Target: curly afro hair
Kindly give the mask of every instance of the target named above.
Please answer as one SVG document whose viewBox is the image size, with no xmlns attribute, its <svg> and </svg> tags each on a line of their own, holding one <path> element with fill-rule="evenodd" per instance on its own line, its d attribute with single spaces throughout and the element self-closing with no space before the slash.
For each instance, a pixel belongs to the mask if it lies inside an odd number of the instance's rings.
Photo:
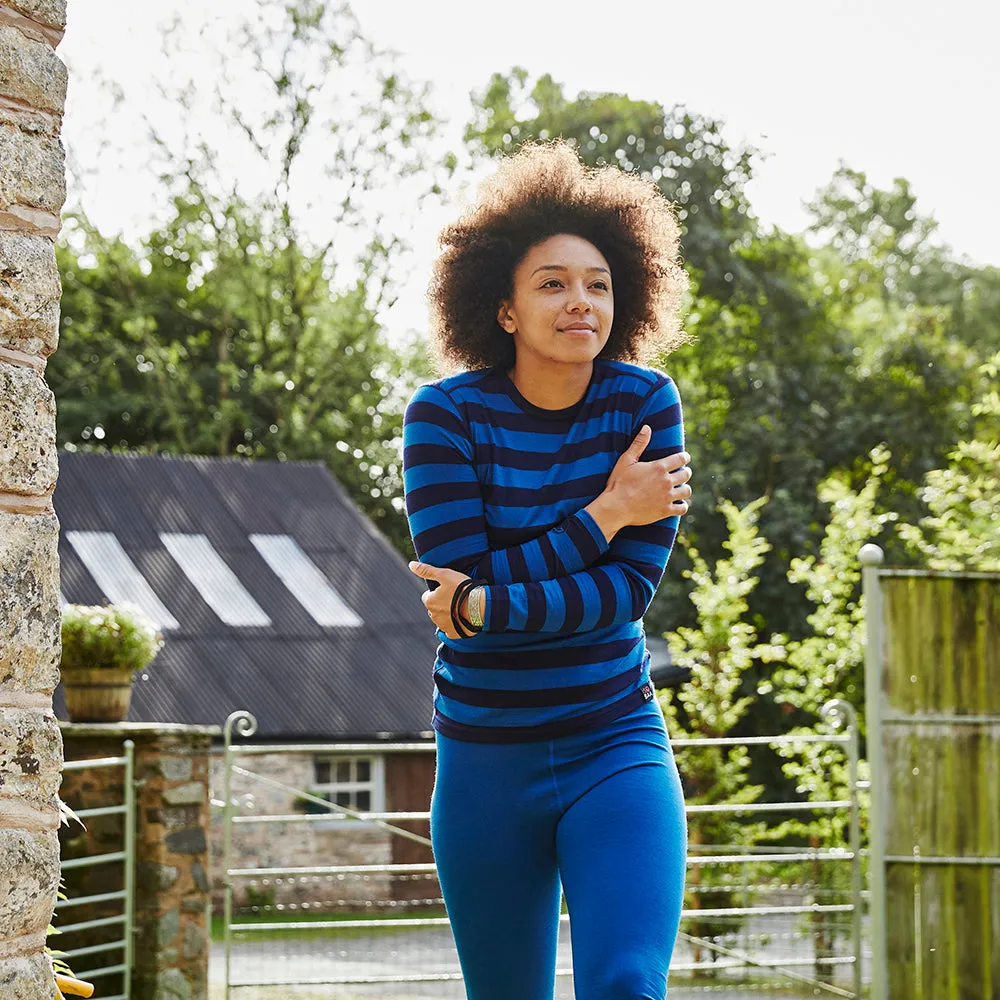
<svg viewBox="0 0 1000 1000">
<path fill-rule="evenodd" d="M 560 139 L 552 142 L 526 144 L 515 154 L 504 159 L 496 172 L 481 185 L 478 200 L 454 223 L 444 228 L 439 235 L 440 253 L 435 262 L 428 291 L 432 322 L 432 344 L 441 370 L 467 370 L 515 363 L 515 342 L 496 321 L 500 301 L 512 297 L 514 269 L 530 248 L 554 235 L 565 233 L 580 236 L 594 244 L 608 261 L 614 284 L 614 319 L 609 338 L 598 357 L 645 364 L 686 342 L 676 314 L 689 280 L 678 259 L 679 228 L 671 205 L 653 183 L 614 167 L 587 168 L 572 147 Z"/>
</svg>

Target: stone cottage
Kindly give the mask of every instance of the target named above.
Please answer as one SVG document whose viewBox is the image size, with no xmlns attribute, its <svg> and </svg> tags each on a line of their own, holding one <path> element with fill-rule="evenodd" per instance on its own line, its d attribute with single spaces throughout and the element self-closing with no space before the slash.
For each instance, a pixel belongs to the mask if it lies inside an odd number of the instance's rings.
<svg viewBox="0 0 1000 1000">
<path fill-rule="evenodd" d="M 243 819 L 233 827 L 233 867 L 246 869 L 287 866 L 417 864 L 432 862 L 429 846 L 387 830 L 384 823 L 428 837 L 428 822 L 401 818 L 361 819 L 323 807 L 323 801 L 363 814 L 426 812 L 433 784 L 432 671 L 436 640 L 419 598 L 425 585 L 409 573 L 403 559 L 352 502 L 322 462 L 278 462 L 206 457 L 63 451 L 59 454 L 60 475 L 53 499 L 60 526 L 61 602 L 93 604 L 131 600 L 159 624 L 166 642 L 158 657 L 134 683 L 129 722 L 222 726 L 231 711 L 249 711 L 258 722 L 255 735 L 233 739 L 280 751 L 242 755 L 235 763 L 258 777 L 234 772 L 231 795 Z M 435 902 L 440 894 L 432 875 L 352 872 L 321 878 L 235 877 L 234 894 L 238 910 L 387 907 Z M 223 750 L 217 740 L 212 755 L 211 793 L 215 806 L 210 838 L 213 886 L 220 891 Z M 60 685 L 52 699 L 58 718 L 67 718 Z"/>
</svg>

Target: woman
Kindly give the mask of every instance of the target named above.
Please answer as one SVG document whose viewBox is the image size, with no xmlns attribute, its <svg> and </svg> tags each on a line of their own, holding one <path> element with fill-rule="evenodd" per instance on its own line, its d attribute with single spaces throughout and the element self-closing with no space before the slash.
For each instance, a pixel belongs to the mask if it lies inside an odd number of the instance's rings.
<svg viewBox="0 0 1000 1000">
<path fill-rule="evenodd" d="M 430 834 L 469 1000 L 552 1000 L 561 887 L 568 902 L 576 1000 L 663 999 L 683 894 L 686 832 L 680 784 L 649 674 L 641 619 L 663 574 L 690 491 L 677 388 L 667 374 L 636 364 L 681 342 L 676 311 L 687 280 L 677 261 L 678 226 L 656 186 L 611 168 L 589 172 L 565 143 L 527 146 L 503 163 L 462 218 L 444 230 L 430 288 L 438 356 L 459 372 L 418 388 L 407 406 L 404 423 L 404 477 L 407 515 L 418 561 L 409 568 L 429 583 L 422 599 L 438 633 L 433 720 L 437 751 Z"/>
</svg>

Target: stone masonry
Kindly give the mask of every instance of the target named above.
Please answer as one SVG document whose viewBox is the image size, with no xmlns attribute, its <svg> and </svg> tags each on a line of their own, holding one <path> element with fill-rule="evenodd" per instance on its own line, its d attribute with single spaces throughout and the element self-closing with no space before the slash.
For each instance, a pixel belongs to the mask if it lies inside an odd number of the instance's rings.
<svg viewBox="0 0 1000 1000">
<path fill-rule="evenodd" d="M 60 139 L 68 72 L 55 52 L 65 29 L 66 0 L 0 0 L 0 995 L 6 1000 L 52 1000 L 53 988 L 49 963 L 43 951 L 59 884 L 58 793 L 63 756 L 62 741 L 50 702 L 59 677 L 61 619 L 57 543 L 59 527 L 51 502 L 58 472 L 55 438 L 55 400 L 45 381 L 46 357 L 57 349 L 60 284 L 53 251 L 65 195 L 64 151 Z"/>
<path fill-rule="evenodd" d="M 155 723 L 76 724 L 60 723 L 68 760 L 121 756 L 124 739 L 135 742 L 136 815 L 135 872 L 136 878 L 134 956 L 131 996 L 136 1000 L 205 1000 L 207 995 L 209 944 L 209 758 L 212 737 L 220 735 L 219 728 Z M 74 810 L 123 802 L 123 772 L 119 767 L 67 771 L 62 788 L 63 798 Z M 86 831 L 73 823 L 62 831 L 65 858 L 121 850 L 123 831 L 120 815 L 89 818 Z M 89 895 L 121 889 L 119 867 L 102 866 L 66 872 L 67 896 Z M 70 940 L 58 940 L 59 948 L 73 948 L 116 939 L 120 926 L 78 933 Z M 95 904 L 76 910 L 73 919 L 85 920 L 122 912 L 118 901 L 105 913 Z M 118 993 L 121 988 L 102 976 L 101 991 Z M 81 933 L 105 934 L 85 941 L 78 938 Z"/>
<path fill-rule="evenodd" d="M 379 865 L 391 863 L 391 834 L 369 824 L 334 822 L 233 824 L 232 867 L 243 868 L 336 865 Z M 233 878 L 234 905 L 237 912 L 281 906 L 287 909 L 364 909 L 378 899 L 390 897 L 392 888 L 385 875 L 364 875 L 267 878 Z M 308 789 L 312 779 L 312 755 L 286 752 L 235 758 L 238 765 L 297 789 Z M 294 815 L 297 811 L 293 795 L 235 774 L 230 794 L 241 803 L 241 815 Z M 222 900 L 223 817 L 220 810 L 213 815 L 211 838 L 213 888 L 217 908 L 221 910 Z M 223 799 L 223 759 L 220 752 L 213 761 L 212 787 L 215 800 Z"/>
</svg>

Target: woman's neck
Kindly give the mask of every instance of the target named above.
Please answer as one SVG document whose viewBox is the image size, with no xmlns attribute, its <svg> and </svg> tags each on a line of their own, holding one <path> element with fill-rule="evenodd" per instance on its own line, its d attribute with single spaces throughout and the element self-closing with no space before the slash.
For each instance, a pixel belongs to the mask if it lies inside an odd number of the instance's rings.
<svg viewBox="0 0 1000 1000">
<path fill-rule="evenodd" d="M 594 362 L 570 363 L 552 362 L 548 364 L 540 364 L 533 359 L 531 364 L 515 363 L 513 367 L 507 370 L 507 374 L 523 397 L 536 406 L 546 409 L 558 410 L 572 406 L 584 396 L 592 376 Z"/>
</svg>

